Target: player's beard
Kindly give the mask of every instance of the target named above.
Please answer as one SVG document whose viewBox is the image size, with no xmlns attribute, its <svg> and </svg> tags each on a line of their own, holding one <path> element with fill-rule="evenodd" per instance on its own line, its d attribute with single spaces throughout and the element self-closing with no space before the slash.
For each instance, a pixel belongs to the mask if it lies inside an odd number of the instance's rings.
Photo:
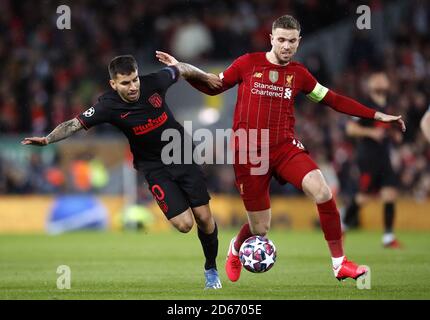
<svg viewBox="0 0 430 320">
<path fill-rule="evenodd" d="M 277 61 L 278 59 L 279 64 L 286 64 L 291 61 L 292 58 L 294 54 L 293 52 L 292 54 L 290 50 L 290 52 L 286 54 L 282 54 L 280 51 L 278 54 L 276 54 Z"/>
<path fill-rule="evenodd" d="M 139 99 L 140 95 L 140 90 L 138 90 L 136 95 L 134 96 L 130 96 L 127 92 L 123 93 L 124 92 L 118 92 L 123 100 L 129 103 L 131 103 L 135 102 Z"/>
<path fill-rule="evenodd" d="M 132 102 L 134 102 L 138 100 L 140 95 L 140 90 L 137 90 L 135 94 L 133 95 L 128 95 L 128 100 Z"/>
</svg>

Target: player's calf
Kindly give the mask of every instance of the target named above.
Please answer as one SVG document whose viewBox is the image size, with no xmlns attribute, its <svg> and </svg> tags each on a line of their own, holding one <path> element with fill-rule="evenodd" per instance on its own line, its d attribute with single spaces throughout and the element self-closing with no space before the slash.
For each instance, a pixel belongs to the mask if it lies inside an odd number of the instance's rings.
<svg viewBox="0 0 430 320">
<path fill-rule="evenodd" d="M 270 228 L 271 220 L 271 208 L 263 210 L 257 211 L 247 211 L 248 218 L 249 224 L 249 229 L 250 233 L 248 233 L 245 239 L 239 235 L 239 240 L 243 240 L 239 242 L 240 246 L 244 240 L 253 235 L 265 236 L 268 232 Z M 236 249 L 241 248 L 236 243 Z"/>
<path fill-rule="evenodd" d="M 211 212 L 209 205 L 207 205 L 209 204 L 201 206 L 192 208 L 192 210 L 198 229 L 207 234 L 209 234 L 213 232 L 215 228 L 215 221 Z"/>
<path fill-rule="evenodd" d="M 250 229 L 253 235 L 263 236 L 264 237 L 268 233 L 270 226 L 269 224 L 265 223 L 259 223 L 261 224 L 253 225 L 250 224 Z"/>
</svg>

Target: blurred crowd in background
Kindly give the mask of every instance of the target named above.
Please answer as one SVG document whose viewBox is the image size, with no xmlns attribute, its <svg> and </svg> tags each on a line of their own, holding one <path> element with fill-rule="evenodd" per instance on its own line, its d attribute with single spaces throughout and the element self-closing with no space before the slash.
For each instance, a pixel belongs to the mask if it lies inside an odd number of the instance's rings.
<svg viewBox="0 0 430 320">
<path fill-rule="evenodd" d="M 94 102 L 107 87 L 107 65 L 113 56 L 132 52 L 141 64 L 156 64 L 154 53 L 158 48 L 173 53 L 178 58 L 194 64 L 223 62 L 227 65 L 238 56 L 247 52 L 270 50 L 269 35 L 272 21 L 282 14 L 293 14 L 301 22 L 303 34 L 310 35 L 348 19 L 356 19 L 357 4 L 367 4 L 372 8 L 383 9 L 390 1 L 272 1 L 253 0 L 249 1 L 176 1 L 172 0 L 144 1 L 70 1 L 72 9 L 72 30 L 58 30 L 55 26 L 57 5 L 69 3 L 0 0 L 0 69 L 0 135 L 45 135 L 58 124 L 75 116 Z M 320 56 L 305 57 L 303 62 L 321 83 L 336 91 L 361 101 L 366 98 L 364 78 L 373 70 L 382 69 L 387 73 L 391 82 L 389 112 L 403 115 L 408 129 L 401 144 L 393 145 L 393 163 L 400 176 L 402 193 L 424 198 L 430 194 L 430 149 L 419 130 L 419 121 L 427 109 L 430 99 L 430 5 L 425 1 L 409 1 L 402 22 L 383 50 L 378 50 L 378 44 L 368 38 L 365 31 L 358 31 L 351 35 L 346 68 L 335 74 L 329 71 L 324 60 Z M 321 105 L 316 105 L 304 99 L 298 99 L 296 107 L 296 131 L 298 136 L 324 171 L 336 190 L 347 195 L 354 193 L 358 176 L 355 160 L 355 141 L 345 135 L 345 124 L 348 118 Z M 0 193 L 30 193 L 64 191 L 59 176 L 37 167 L 36 155 L 20 180 L 25 188 L 17 188 L 11 168 L 0 155 Z M 235 193 L 230 166 L 207 166 L 209 191 Z M 273 185 L 273 193 L 296 193 L 293 189 Z M 101 136 L 107 131 L 102 127 L 92 131 Z M 47 167 L 53 169 L 58 164 L 58 160 Z"/>
</svg>

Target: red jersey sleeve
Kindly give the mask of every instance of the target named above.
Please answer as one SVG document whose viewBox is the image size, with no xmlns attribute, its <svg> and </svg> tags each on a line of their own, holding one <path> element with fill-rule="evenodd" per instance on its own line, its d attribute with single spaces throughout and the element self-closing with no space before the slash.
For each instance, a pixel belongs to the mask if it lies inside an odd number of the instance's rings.
<svg viewBox="0 0 430 320">
<path fill-rule="evenodd" d="M 333 109 L 339 112 L 354 116 L 373 119 L 374 118 L 375 110 L 369 108 L 350 98 L 340 95 L 329 89 L 321 85 L 305 67 L 302 73 L 302 84 L 301 89 L 307 96 L 311 101 L 316 102 L 320 102 L 327 105 Z"/>
<path fill-rule="evenodd" d="M 300 88 L 303 93 L 308 94 L 312 92 L 318 83 L 315 77 L 305 68 L 303 68 L 303 72 L 301 72 L 301 86 Z"/>
<path fill-rule="evenodd" d="M 245 70 L 247 60 L 249 55 L 245 54 L 245 55 L 241 56 L 234 61 L 224 72 L 220 73 L 220 77 L 223 82 L 223 87 L 227 87 L 230 88 L 234 86 L 242 81 L 242 76 L 244 68 Z"/>
</svg>

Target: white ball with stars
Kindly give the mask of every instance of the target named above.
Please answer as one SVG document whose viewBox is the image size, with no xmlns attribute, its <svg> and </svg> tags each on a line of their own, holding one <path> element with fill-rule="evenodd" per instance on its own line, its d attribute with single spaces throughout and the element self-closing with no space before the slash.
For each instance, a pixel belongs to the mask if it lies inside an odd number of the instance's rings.
<svg viewBox="0 0 430 320">
<path fill-rule="evenodd" d="M 239 251 L 239 257 L 242 264 L 245 269 L 251 272 L 256 273 L 261 273 L 266 272 L 272 268 L 276 260 L 276 250 L 275 246 L 272 241 L 265 237 L 259 236 L 252 236 L 245 241 L 242 245 Z"/>
</svg>

